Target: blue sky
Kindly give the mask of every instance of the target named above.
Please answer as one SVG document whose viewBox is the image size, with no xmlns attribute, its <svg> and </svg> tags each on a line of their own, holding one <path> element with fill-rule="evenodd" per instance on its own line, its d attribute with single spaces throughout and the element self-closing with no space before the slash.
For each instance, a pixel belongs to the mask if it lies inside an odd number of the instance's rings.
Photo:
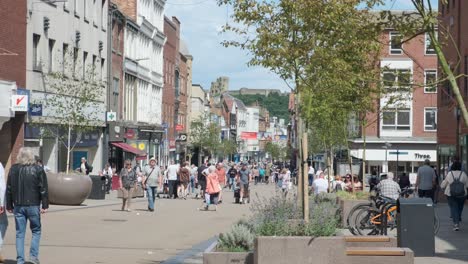
<svg viewBox="0 0 468 264">
<path fill-rule="evenodd" d="M 187 44 L 190 51 L 194 58 L 193 67 L 193 83 L 202 85 L 205 89 L 209 89 L 211 82 L 220 76 L 226 76 L 230 77 L 230 90 L 237 89 L 244 87 L 256 88 L 279 89 L 283 91 L 290 91 L 284 82 L 274 74 L 263 68 L 259 67 L 248 67 L 247 63 L 249 59 L 247 52 L 233 47 L 225 48 L 220 44 L 225 38 L 221 32 L 221 27 L 230 21 L 228 17 L 232 11 L 225 6 L 221 7 L 217 6 L 216 0 L 168 0 L 166 3 L 166 15 L 170 17 L 175 15 L 181 22 L 181 36 Z M 385 5 L 381 7 L 382 9 L 403 10 L 411 8 L 412 4 L 410 0 L 387 0 Z M 437 0 L 430 0 L 436 7 L 437 5 Z"/>
</svg>

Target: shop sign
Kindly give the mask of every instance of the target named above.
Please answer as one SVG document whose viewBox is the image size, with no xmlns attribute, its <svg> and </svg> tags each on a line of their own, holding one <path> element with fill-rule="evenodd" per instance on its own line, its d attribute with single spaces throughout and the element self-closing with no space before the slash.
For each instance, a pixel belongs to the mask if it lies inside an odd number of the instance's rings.
<svg viewBox="0 0 468 264">
<path fill-rule="evenodd" d="M 419 159 L 423 160 L 427 159 L 431 160 L 431 156 L 428 154 L 414 153 L 415 160 L 416 159 L 420 160 Z"/>
<path fill-rule="evenodd" d="M 128 129 L 130 128 L 126 129 L 125 136 L 126 139 L 135 139 L 135 135 L 136 135 L 135 129 Z"/>
<path fill-rule="evenodd" d="M 185 134 L 179 134 L 178 138 L 175 140 L 181 142 L 186 142 L 187 140 L 187 134 L 183 133 Z"/>
<path fill-rule="evenodd" d="M 31 116 L 42 116 L 43 111 L 43 107 L 42 104 L 31 104 L 30 111 Z"/>
<path fill-rule="evenodd" d="M 19 112 L 27 112 L 28 110 L 28 96 L 26 95 L 12 95 L 11 102 L 12 107 L 12 111 Z"/>
<path fill-rule="evenodd" d="M 175 128 L 176 131 L 183 131 L 184 130 L 184 126 L 181 124 L 177 124 Z"/>
</svg>

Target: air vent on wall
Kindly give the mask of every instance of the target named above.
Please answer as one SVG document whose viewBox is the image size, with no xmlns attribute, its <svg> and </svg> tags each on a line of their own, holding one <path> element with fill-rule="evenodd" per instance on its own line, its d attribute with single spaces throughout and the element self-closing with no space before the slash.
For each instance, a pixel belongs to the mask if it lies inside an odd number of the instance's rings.
<svg viewBox="0 0 468 264">
<path fill-rule="evenodd" d="M 48 17 L 44 17 L 43 20 L 43 24 L 44 32 L 47 32 L 50 27 L 50 19 Z"/>
</svg>

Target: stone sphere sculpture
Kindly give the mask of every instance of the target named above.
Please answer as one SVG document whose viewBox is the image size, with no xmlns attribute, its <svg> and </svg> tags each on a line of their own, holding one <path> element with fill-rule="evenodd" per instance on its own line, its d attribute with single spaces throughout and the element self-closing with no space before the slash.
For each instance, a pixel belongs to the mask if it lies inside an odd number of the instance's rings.
<svg viewBox="0 0 468 264">
<path fill-rule="evenodd" d="M 59 174 L 51 173 L 47 173 L 48 184 L 49 190 L 49 201 L 51 204 L 62 205 L 81 205 L 83 201 L 87 199 L 91 192 L 92 186 L 92 182 L 91 178 L 87 175 L 72 173 L 74 174 L 57 173 Z"/>
</svg>

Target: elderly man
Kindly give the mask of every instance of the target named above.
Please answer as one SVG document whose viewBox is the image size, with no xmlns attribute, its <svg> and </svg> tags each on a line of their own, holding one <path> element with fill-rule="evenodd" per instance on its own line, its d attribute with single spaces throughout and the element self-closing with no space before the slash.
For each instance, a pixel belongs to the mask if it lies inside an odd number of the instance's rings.
<svg viewBox="0 0 468 264">
<path fill-rule="evenodd" d="M 319 172 L 321 173 L 317 176 L 319 177 L 317 180 L 313 181 L 312 188 L 313 190 L 316 195 L 320 193 L 327 193 L 328 191 L 328 186 L 329 188 L 328 182 L 329 181 L 325 180 L 325 176 L 323 172 Z"/>
<path fill-rule="evenodd" d="M 401 190 L 399 185 L 393 180 L 394 176 L 392 172 L 388 172 L 386 178 L 381 181 L 380 182 L 376 187 L 380 191 L 380 195 L 391 198 L 395 200 L 399 198 Z M 383 174 L 382 177 L 384 177 Z"/>
<path fill-rule="evenodd" d="M 155 198 L 157 194 L 157 189 L 161 182 L 160 175 L 161 177 L 160 169 L 158 165 L 157 167 L 157 161 L 154 157 L 150 159 L 149 166 L 145 167 L 143 171 L 144 175 L 145 175 L 144 186 L 145 187 L 147 191 L 148 203 L 148 211 L 153 212 L 154 210 L 154 206 Z"/>
<path fill-rule="evenodd" d="M 416 188 L 418 192 L 418 196 L 422 198 L 425 197 L 433 199 L 433 187 L 435 186 L 436 180 L 436 175 L 435 170 L 431 167 L 430 166 L 430 160 L 426 159 L 423 166 L 421 166 L 418 170 L 417 175 Z"/>
<path fill-rule="evenodd" d="M 81 163 L 79 169 L 78 167 L 78 171 L 84 174 L 88 175 L 92 172 L 93 168 L 91 165 L 89 165 L 85 157 L 82 157 L 81 159 Z"/>
</svg>

